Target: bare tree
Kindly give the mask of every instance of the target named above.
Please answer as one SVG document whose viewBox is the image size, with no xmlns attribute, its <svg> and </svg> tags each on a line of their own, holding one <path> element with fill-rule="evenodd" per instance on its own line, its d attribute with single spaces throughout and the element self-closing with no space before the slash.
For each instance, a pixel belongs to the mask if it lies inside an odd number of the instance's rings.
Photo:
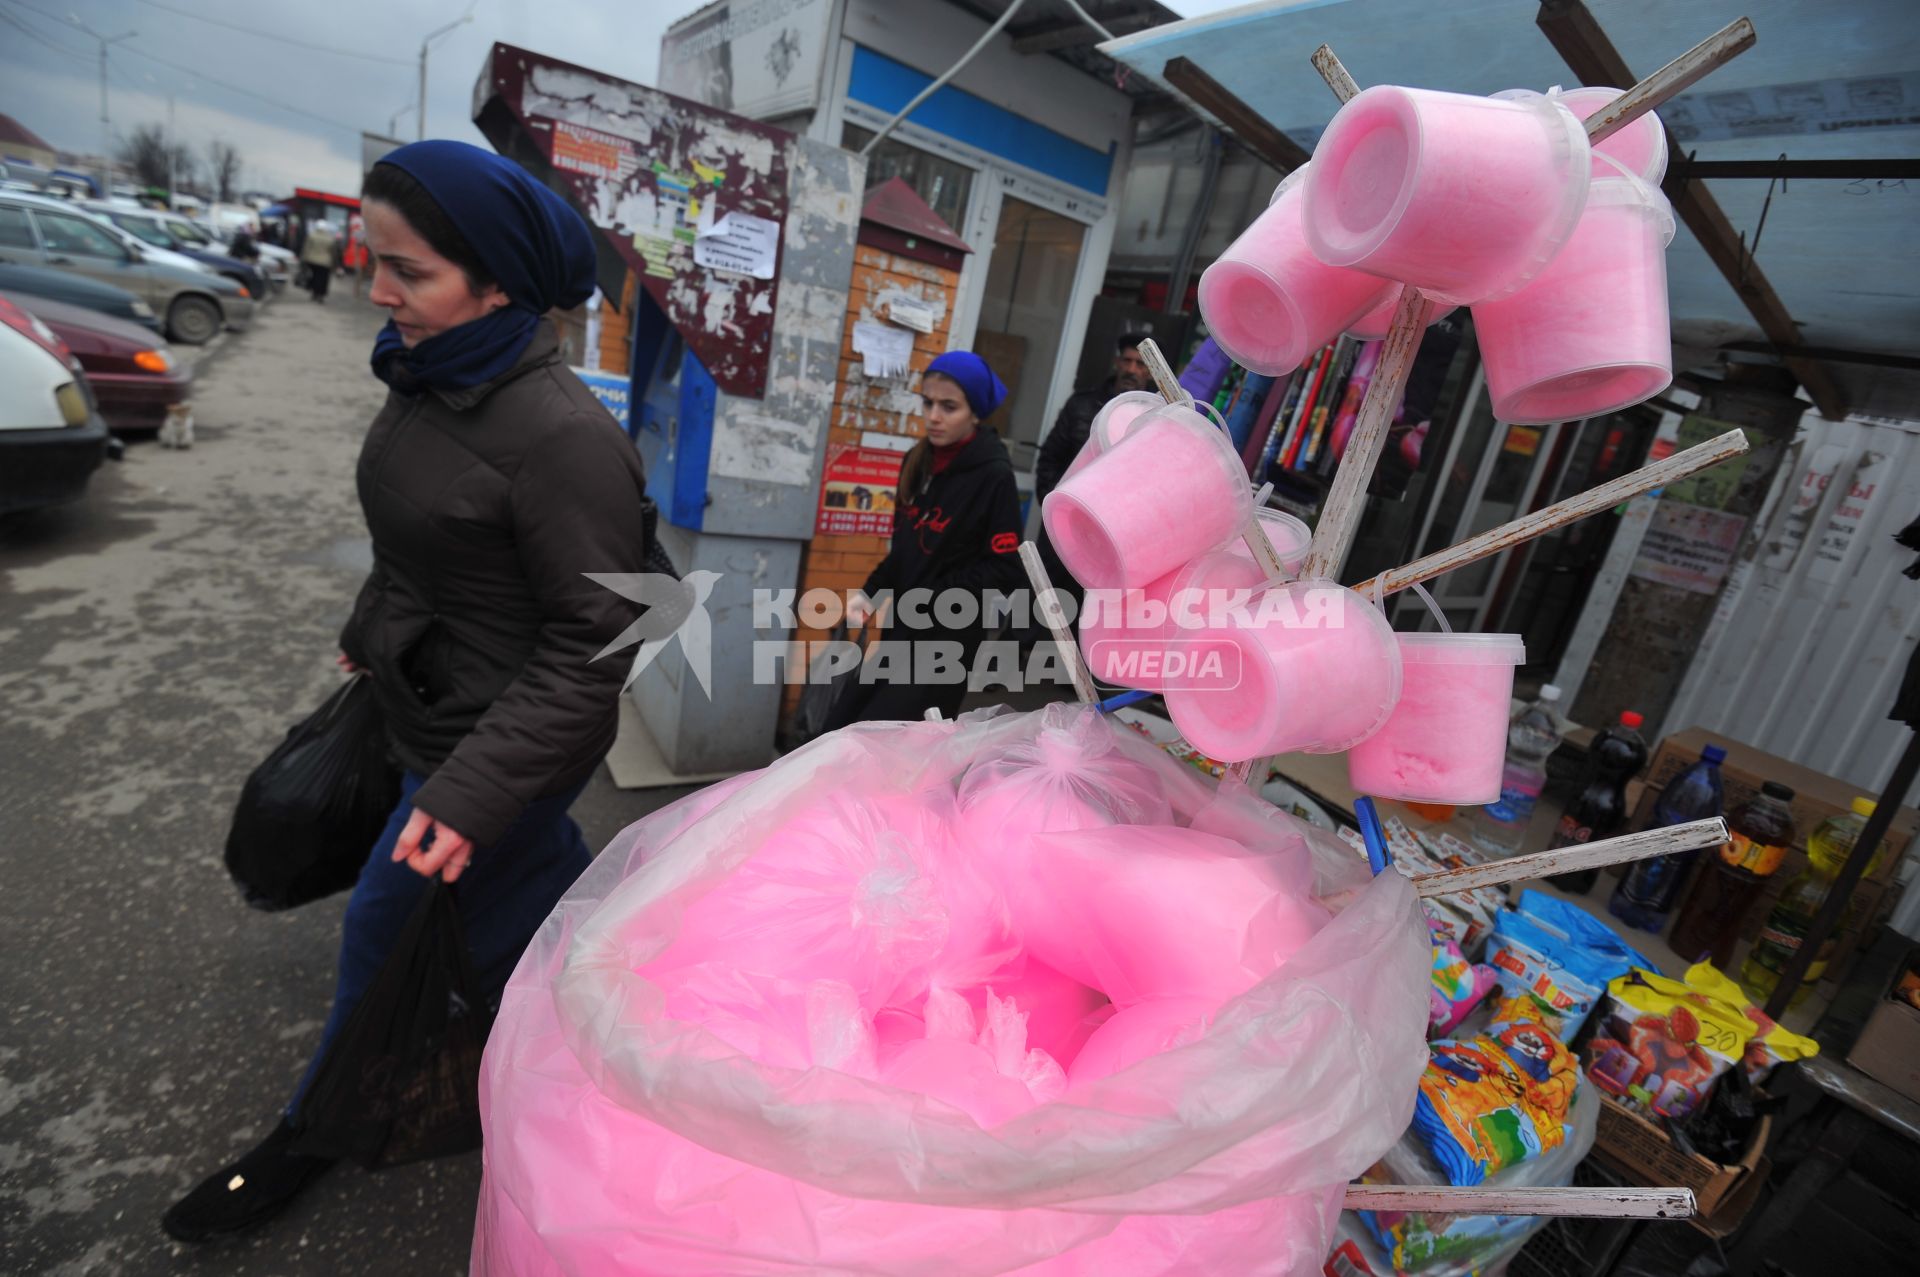
<svg viewBox="0 0 1920 1277">
<path fill-rule="evenodd" d="M 132 170 L 136 183 L 144 187 L 164 189 L 168 187 L 170 176 L 177 185 L 184 185 L 190 180 L 195 168 L 192 156 L 186 147 L 168 141 L 165 131 L 158 125 L 141 125 L 135 127 L 121 144 L 119 150 L 119 159 Z"/>
<path fill-rule="evenodd" d="M 207 153 L 209 168 L 209 181 L 218 202 L 227 203 L 233 200 L 239 181 L 242 165 L 241 157 L 236 147 L 224 140 L 216 138 L 208 144 Z"/>
</svg>

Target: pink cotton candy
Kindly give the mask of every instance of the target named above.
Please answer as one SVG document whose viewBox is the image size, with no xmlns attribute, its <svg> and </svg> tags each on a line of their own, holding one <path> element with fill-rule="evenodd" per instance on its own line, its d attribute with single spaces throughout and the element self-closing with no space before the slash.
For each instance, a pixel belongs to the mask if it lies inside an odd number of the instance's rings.
<svg viewBox="0 0 1920 1277">
<path fill-rule="evenodd" d="M 1036 895 L 1011 901 L 1017 928 L 1042 959 L 1100 989 L 1123 1008 L 1145 1000 L 1175 997 L 1232 998 L 1272 973 L 1327 922 L 1326 910 L 1296 892 L 1265 863 L 1224 839 L 1171 826 L 1048 835 L 1035 840 Z"/>
<path fill-rule="evenodd" d="M 1399 636 L 1403 663 L 1402 694 L 1385 726 L 1348 753 L 1350 783 L 1358 792 L 1376 797 L 1462 805 L 1484 805 L 1499 800 L 1515 667 L 1525 662 L 1525 649 L 1519 635 L 1407 634 Z"/>
<path fill-rule="evenodd" d="M 1111 1076 L 1144 1059 L 1199 1039 L 1218 1004 L 1213 999 L 1171 998 L 1148 1001 L 1122 1009 L 1098 1027 L 1072 1063 L 1068 1079 L 1075 1085 Z"/>
</svg>

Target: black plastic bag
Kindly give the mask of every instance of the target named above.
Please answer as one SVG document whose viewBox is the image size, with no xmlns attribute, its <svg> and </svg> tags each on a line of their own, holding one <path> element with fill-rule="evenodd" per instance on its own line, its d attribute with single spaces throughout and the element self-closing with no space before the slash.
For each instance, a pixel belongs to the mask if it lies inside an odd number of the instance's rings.
<svg viewBox="0 0 1920 1277">
<path fill-rule="evenodd" d="M 312 715 L 295 727 L 248 778 L 236 807 L 225 848 L 225 864 L 251 906 L 270 911 L 288 909 L 351 887 L 401 796 L 401 775 L 388 759 L 386 739 L 369 678 L 349 679 Z"/>
<path fill-rule="evenodd" d="M 844 621 L 835 625 L 829 634 L 827 642 L 835 646 L 823 650 L 810 665 L 807 680 L 789 724 L 786 745 L 795 749 L 823 734 L 833 707 L 846 687 L 859 676 L 859 662 L 829 678 L 825 676 L 826 665 L 839 644 L 848 641 L 849 631 Z"/>
<path fill-rule="evenodd" d="M 452 890 L 437 877 L 430 882 L 382 968 L 329 1047 L 299 1108 L 296 1153 L 352 1159 L 371 1169 L 462 1153 L 479 1147 L 482 1133 L 478 1089 L 479 1068 L 493 1013 L 478 999 L 476 979 Z"/>
</svg>

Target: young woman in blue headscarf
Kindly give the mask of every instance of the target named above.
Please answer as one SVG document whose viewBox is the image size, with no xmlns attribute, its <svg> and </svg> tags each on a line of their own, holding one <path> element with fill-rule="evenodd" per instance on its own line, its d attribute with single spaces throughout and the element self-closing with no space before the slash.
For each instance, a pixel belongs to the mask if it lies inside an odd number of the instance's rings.
<svg viewBox="0 0 1920 1277">
<path fill-rule="evenodd" d="M 861 721 L 919 719 L 932 707 L 953 718 L 966 694 L 966 673 L 987 635 L 985 591 L 1010 595 L 1026 586 L 1017 553 L 1021 532 L 1018 496 L 1010 456 L 996 432 L 980 424 L 1006 400 L 1007 389 L 978 354 L 957 350 L 937 357 L 923 374 L 920 391 L 927 432 L 906 455 L 897 492 L 890 552 L 869 577 L 862 592 L 871 600 L 891 592 L 894 613 L 886 634 L 898 659 L 872 662 L 842 692 L 829 714 L 828 730 Z M 944 644 L 944 655 L 957 658 L 959 675 L 915 681 L 916 673 L 934 671 L 933 649 L 922 644 Z M 872 617 L 869 607 L 857 607 L 848 619 L 859 626 Z M 956 598 L 940 606 L 948 591 L 972 597 L 970 605 Z M 947 624 L 939 618 L 963 619 L 971 615 L 971 624 Z"/>
<path fill-rule="evenodd" d="M 431 140 L 392 151 L 368 175 L 363 199 L 367 238 L 376 263 L 371 299 L 391 314 L 372 351 L 372 371 L 392 389 L 368 433 L 357 466 L 357 489 L 372 538 L 374 566 L 341 637 L 341 667 L 370 678 L 403 779 L 402 799 L 370 854 L 347 906 L 333 1004 L 315 1054 L 274 1132 L 260 1146 L 212 1176 L 170 1210 L 162 1222 L 170 1235 L 189 1242 L 254 1226 L 282 1208 L 331 1161 L 294 1152 L 301 1100 L 324 1053 L 380 968 L 432 876 L 457 884 L 454 892 L 481 987 L 495 1000 L 523 948 L 591 856 L 568 810 L 613 740 L 624 662 L 593 658 L 634 619 L 631 605 L 582 574 L 647 570 L 644 475 L 633 445 L 562 360 L 547 311 L 581 305 L 594 289 L 595 252 L 588 226 L 570 207 L 515 163 L 464 143 Z"/>
</svg>

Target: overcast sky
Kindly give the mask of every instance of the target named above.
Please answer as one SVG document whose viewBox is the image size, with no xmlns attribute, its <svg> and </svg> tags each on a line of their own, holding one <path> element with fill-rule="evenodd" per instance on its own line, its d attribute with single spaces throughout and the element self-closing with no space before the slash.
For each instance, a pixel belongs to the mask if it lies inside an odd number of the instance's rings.
<svg viewBox="0 0 1920 1277">
<path fill-rule="evenodd" d="M 472 20 L 435 41 L 429 63 L 427 134 L 485 143 L 470 122 L 470 96 L 486 50 L 494 40 L 515 44 L 638 82 L 654 82 L 661 35 L 670 23 L 702 6 L 703 0 L 337 0 L 305 4 L 235 0 L 0 0 L 0 109 L 59 147 L 95 153 L 100 146 L 99 45 L 73 18 L 105 37 L 138 33 L 111 47 L 108 108 L 116 140 L 141 123 L 165 124 L 172 94 L 177 135 L 198 157 L 216 136 L 237 145 L 244 162 L 242 186 L 286 194 L 295 185 L 349 192 L 359 185 L 359 132 L 385 133 L 398 116 L 397 137 L 414 138 L 418 51 L 423 36 L 471 11 Z M 1189 16 L 1229 7 L 1235 0 L 1184 0 L 1168 6 Z M 251 28 L 335 52 L 267 39 L 235 28 Z"/>
</svg>

